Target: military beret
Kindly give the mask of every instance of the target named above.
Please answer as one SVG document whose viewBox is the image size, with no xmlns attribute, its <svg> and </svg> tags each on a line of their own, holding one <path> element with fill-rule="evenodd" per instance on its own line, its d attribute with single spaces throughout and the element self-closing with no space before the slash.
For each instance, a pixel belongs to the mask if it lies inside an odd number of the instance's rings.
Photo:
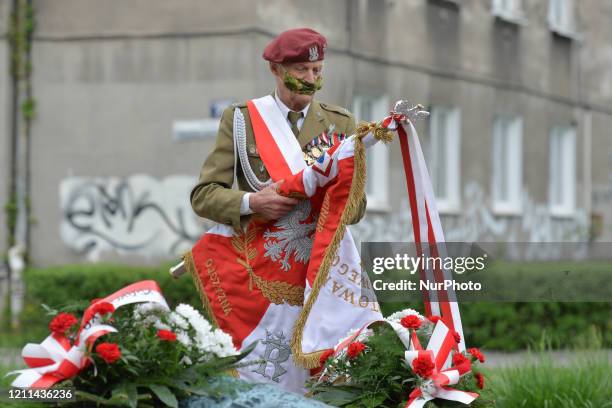
<svg viewBox="0 0 612 408">
<path fill-rule="evenodd" d="M 310 62 L 324 60 L 324 54 L 327 44 L 325 37 L 312 29 L 304 28 L 299 29 L 293 29 L 285 31 L 280 34 L 266 46 L 262 55 L 265 60 L 276 63 L 295 62 Z"/>
</svg>

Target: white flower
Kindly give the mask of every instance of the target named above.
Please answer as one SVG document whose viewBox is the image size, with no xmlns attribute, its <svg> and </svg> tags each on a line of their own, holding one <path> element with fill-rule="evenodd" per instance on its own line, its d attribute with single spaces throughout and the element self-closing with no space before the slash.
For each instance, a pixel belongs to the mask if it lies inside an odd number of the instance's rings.
<svg viewBox="0 0 612 408">
<path fill-rule="evenodd" d="M 238 352 L 235 348 L 231 336 L 220 329 L 213 329 L 212 325 L 195 309 L 189 305 L 181 304 L 175 308 L 178 317 L 184 317 L 195 330 L 194 342 L 196 347 L 203 353 L 211 353 L 219 357 L 225 357 L 238 354 Z"/>
<path fill-rule="evenodd" d="M 190 365 L 194 364 L 193 363 L 191 359 L 187 356 L 184 356 L 180 361 L 181 364 Z"/>
<path fill-rule="evenodd" d="M 171 327 L 168 325 L 164 323 L 159 320 L 158 320 L 154 322 L 154 327 L 159 330 L 170 330 L 171 332 Z"/>
<path fill-rule="evenodd" d="M 205 319 L 201 315 L 198 311 L 189 305 L 185 304 L 180 304 L 175 308 L 176 312 L 188 320 L 192 327 L 198 332 L 203 332 L 201 333 L 209 332 L 212 328 L 209 322 Z"/>
<path fill-rule="evenodd" d="M 166 311 L 166 308 L 161 304 L 154 302 L 147 302 L 145 303 L 141 303 L 137 305 L 134 309 L 134 315 L 138 315 L 143 316 L 150 314 L 159 312 Z"/>
<path fill-rule="evenodd" d="M 235 347 L 231 336 L 220 329 L 215 329 L 214 333 L 216 341 L 220 348 L 219 352 L 215 353 L 220 357 L 225 357 L 234 355 L 239 354 Z"/>
<path fill-rule="evenodd" d="M 154 315 L 149 315 L 142 319 L 141 322 L 144 326 L 157 325 L 155 324 L 161 323 L 158 317 Z"/>
<path fill-rule="evenodd" d="M 188 334 L 184 331 L 180 330 L 176 332 L 177 338 L 178 341 L 182 344 L 187 347 L 189 347 L 192 345 L 192 341 Z"/>
<path fill-rule="evenodd" d="M 366 328 L 361 331 L 361 333 L 352 341 L 358 341 L 362 342 L 366 340 L 373 332 L 371 329 Z M 347 332 L 347 333 L 342 339 L 338 341 L 338 343 L 334 346 L 334 350 L 336 350 L 339 346 L 342 343 L 354 335 L 360 329 L 352 329 Z M 341 354 L 346 350 L 342 350 L 340 354 Z"/>
<path fill-rule="evenodd" d="M 185 318 L 177 313 L 175 312 L 171 312 L 168 317 L 170 324 L 175 327 L 181 329 L 186 330 L 189 328 L 189 324 Z"/>
<path fill-rule="evenodd" d="M 415 310 L 413 309 L 408 308 L 401 311 L 396 312 L 387 317 L 385 320 L 393 322 L 398 323 L 400 322 L 402 318 L 411 315 L 416 315 L 422 322 L 425 318 Z"/>
</svg>

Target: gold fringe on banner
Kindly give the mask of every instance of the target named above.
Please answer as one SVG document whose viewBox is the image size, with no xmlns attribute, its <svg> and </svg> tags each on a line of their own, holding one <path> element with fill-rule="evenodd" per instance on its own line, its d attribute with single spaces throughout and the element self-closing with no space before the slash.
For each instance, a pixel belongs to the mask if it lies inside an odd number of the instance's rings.
<svg viewBox="0 0 612 408">
<path fill-rule="evenodd" d="M 311 292 L 296 322 L 291 341 L 291 348 L 294 361 L 299 365 L 309 369 L 320 367 L 320 357 L 323 351 L 319 351 L 310 353 L 303 353 L 302 348 L 302 339 L 306 322 L 321 289 L 327 280 L 330 268 L 341 241 L 344 236 L 348 223 L 357 213 L 360 202 L 365 190 L 366 177 L 365 158 L 365 148 L 361 138 L 371 131 L 371 127 L 364 128 L 360 127 L 356 132 L 354 155 L 354 170 L 352 183 L 347 202 L 340 220 L 339 225 L 330 244 L 327 249 L 314 282 Z"/>
<path fill-rule="evenodd" d="M 194 262 L 192 253 L 193 252 L 189 251 L 184 254 L 182 258 L 185 263 L 185 267 L 192 277 L 194 284 L 201 299 L 203 308 L 205 312 L 208 316 L 206 316 L 211 323 L 215 327 L 219 327 L 217 321 L 210 305 L 210 303 L 205 291 Z"/>
<path fill-rule="evenodd" d="M 192 277 L 195 286 L 201 299 L 203 308 L 206 314 L 211 325 L 215 328 L 219 327 L 218 323 L 215 317 L 206 294 L 194 263 L 192 252 L 188 251 L 181 257 L 185 263 L 185 267 Z M 239 374 L 236 368 L 232 368 L 227 370 L 227 374 L 233 377 L 238 378 Z"/>
</svg>

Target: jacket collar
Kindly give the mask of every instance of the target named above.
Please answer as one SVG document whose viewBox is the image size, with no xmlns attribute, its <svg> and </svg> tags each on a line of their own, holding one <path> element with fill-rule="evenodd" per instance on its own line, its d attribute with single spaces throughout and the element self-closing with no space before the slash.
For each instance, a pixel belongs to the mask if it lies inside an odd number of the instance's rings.
<svg viewBox="0 0 612 408">
<path fill-rule="evenodd" d="M 330 124 L 326 116 L 319 103 L 316 99 L 313 99 L 308 107 L 306 115 L 298 136 L 298 142 L 303 149 L 311 140 L 327 130 Z M 274 99 L 275 95 L 275 90 L 270 94 Z"/>
</svg>

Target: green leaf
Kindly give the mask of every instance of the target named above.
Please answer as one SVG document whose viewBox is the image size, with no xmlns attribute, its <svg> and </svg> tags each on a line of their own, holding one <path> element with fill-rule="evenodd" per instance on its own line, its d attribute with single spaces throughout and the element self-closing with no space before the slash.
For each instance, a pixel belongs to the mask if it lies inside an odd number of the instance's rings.
<svg viewBox="0 0 612 408">
<path fill-rule="evenodd" d="M 82 400 L 95 402 L 96 404 L 100 404 L 103 406 L 125 406 L 127 397 L 126 395 L 121 393 L 117 393 L 110 398 L 111 399 L 106 399 L 97 395 L 85 392 L 86 391 L 76 390 L 75 395 L 77 396 L 77 400 L 80 399 Z"/>
<path fill-rule="evenodd" d="M 134 384 L 129 384 L 126 386 L 126 390 L 128 398 L 128 403 L 131 408 L 136 408 L 138 404 L 138 395 L 137 386 Z"/>
<path fill-rule="evenodd" d="M 75 394 L 76 396 L 81 398 L 81 399 L 95 402 L 99 403 L 104 404 L 108 402 L 105 398 L 80 390 L 76 390 Z"/>
<path fill-rule="evenodd" d="M 162 385 L 152 384 L 147 385 L 159 399 L 166 405 L 174 408 L 178 408 L 178 402 L 175 396 L 168 387 Z"/>
<path fill-rule="evenodd" d="M 359 398 L 360 396 L 354 392 L 338 389 L 332 389 L 315 395 L 315 399 L 326 403 L 335 406 L 339 406 L 347 404 Z"/>
<path fill-rule="evenodd" d="M 46 315 L 50 316 L 54 316 L 59 313 L 59 311 L 50 307 L 46 304 L 42 303 L 41 306 L 46 312 Z"/>
</svg>

